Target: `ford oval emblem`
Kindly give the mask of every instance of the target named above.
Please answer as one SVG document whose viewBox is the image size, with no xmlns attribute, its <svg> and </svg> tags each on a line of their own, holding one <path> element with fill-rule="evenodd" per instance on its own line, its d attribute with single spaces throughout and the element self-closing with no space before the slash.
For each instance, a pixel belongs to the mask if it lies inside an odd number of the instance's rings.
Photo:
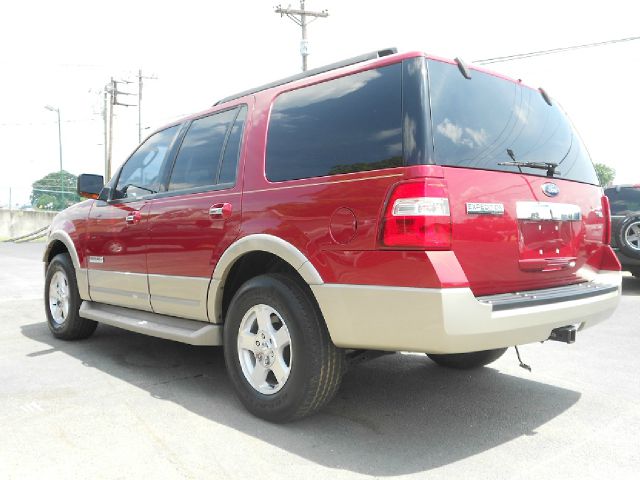
<svg viewBox="0 0 640 480">
<path fill-rule="evenodd" d="M 554 197 L 558 195 L 560 191 L 558 186 L 557 185 L 553 183 L 547 182 L 548 183 L 544 183 L 541 187 L 544 194 L 549 197 Z"/>
</svg>

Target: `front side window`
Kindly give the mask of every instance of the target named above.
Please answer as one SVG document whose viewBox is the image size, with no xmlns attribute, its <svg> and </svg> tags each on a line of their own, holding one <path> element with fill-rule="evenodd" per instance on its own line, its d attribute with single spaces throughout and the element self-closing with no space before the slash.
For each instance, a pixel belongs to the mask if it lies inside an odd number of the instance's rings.
<svg viewBox="0 0 640 480">
<path fill-rule="evenodd" d="M 555 103 L 548 105 L 539 91 L 493 75 L 473 70 L 470 79 L 464 79 L 456 65 L 429 60 L 428 67 L 432 111 L 433 135 L 436 163 L 448 166 L 524 173 L 530 175 L 546 176 L 546 170 L 523 166 L 503 165 L 510 162 L 557 163 L 556 177 L 593 184 L 599 183 L 588 153 L 564 112 Z"/>
<path fill-rule="evenodd" d="M 173 126 L 157 133 L 147 139 L 126 162 L 122 168 L 113 197 L 115 199 L 136 199 L 157 193 L 160 189 L 162 178 L 162 168 L 167 158 L 167 154 L 178 131 L 179 126 Z"/>
<path fill-rule="evenodd" d="M 223 150 L 233 123 L 239 111 L 235 108 L 194 120 L 187 131 L 175 161 L 168 188 L 169 191 L 187 189 L 217 184 Z"/>
<path fill-rule="evenodd" d="M 402 64 L 388 66 L 355 74 L 283 93 L 275 100 L 270 117 L 266 154 L 266 176 L 271 181 L 281 181 L 348 173 L 402 166 Z"/>
</svg>

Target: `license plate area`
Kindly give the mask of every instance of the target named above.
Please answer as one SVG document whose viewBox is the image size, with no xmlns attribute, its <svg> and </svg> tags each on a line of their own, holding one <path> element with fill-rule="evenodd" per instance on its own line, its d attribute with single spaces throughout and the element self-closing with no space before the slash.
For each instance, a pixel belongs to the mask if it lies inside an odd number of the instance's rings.
<svg viewBox="0 0 640 480">
<path fill-rule="evenodd" d="M 519 240 L 519 266 L 522 271 L 554 271 L 575 267 L 578 247 L 578 238 L 580 234 L 581 216 L 580 208 L 575 205 L 534 202 L 517 202 L 517 209 Z"/>
</svg>

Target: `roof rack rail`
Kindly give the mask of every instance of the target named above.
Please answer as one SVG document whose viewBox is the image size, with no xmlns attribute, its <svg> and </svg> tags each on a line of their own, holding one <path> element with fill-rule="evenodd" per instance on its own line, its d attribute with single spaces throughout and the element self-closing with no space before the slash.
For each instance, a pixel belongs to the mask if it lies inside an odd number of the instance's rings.
<svg viewBox="0 0 640 480">
<path fill-rule="evenodd" d="M 228 96 L 216 102 L 213 106 L 248 95 L 291 82 L 343 67 L 379 58 L 397 53 L 397 49 L 392 47 L 375 51 L 333 63 L 313 69 L 272 82 Z"/>
</svg>

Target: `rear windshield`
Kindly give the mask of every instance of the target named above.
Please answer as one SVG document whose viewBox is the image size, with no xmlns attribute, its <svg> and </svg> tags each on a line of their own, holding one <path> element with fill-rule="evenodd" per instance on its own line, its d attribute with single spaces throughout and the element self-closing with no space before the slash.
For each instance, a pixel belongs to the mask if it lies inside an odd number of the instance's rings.
<svg viewBox="0 0 640 480">
<path fill-rule="evenodd" d="M 539 91 L 487 74 L 472 70 L 470 80 L 464 78 L 456 65 L 430 60 L 428 64 L 432 114 L 434 149 L 436 163 L 447 166 L 518 172 L 518 167 L 499 164 L 503 162 L 552 162 L 558 164 L 555 177 L 598 185 L 598 180 L 590 158 L 580 139 L 562 110 L 553 102 L 553 107 L 547 104 Z M 546 176 L 547 170 L 521 167 L 523 173 L 542 176 Z"/>
</svg>

